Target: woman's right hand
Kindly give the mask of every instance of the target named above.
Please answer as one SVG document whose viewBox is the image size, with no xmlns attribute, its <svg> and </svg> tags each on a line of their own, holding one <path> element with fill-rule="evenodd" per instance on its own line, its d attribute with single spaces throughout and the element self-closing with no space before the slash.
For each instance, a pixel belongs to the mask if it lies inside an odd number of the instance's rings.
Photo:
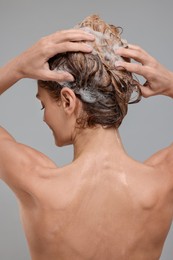
<svg viewBox="0 0 173 260">
<path fill-rule="evenodd" d="M 122 61 L 119 61 L 115 63 L 116 69 L 120 70 L 125 69 L 130 72 L 135 73 L 142 76 L 146 79 L 146 81 L 144 85 L 140 85 L 141 87 L 142 94 L 144 97 L 148 97 L 156 95 L 166 95 L 172 97 L 173 97 L 173 72 L 169 71 L 154 58 L 148 54 L 148 53 L 138 46 L 129 44 L 127 48 L 119 48 L 116 52 L 116 54 L 121 55 L 119 56 L 131 58 L 139 63 L 130 63 Z"/>
<path fill-rule="evenodd" d="M 68 52 L 83 52 L 87 53 L 92 51 L 92 47 L 86 44 L 85 41 L 94 41 L 94 36 L 81 30 L 77 29 L 67 30 L 59 31 L 55 33 L 48 36 L 44 37 L 37 42 L 31 47 L 24 52 L 16 58 L 17 60 L 17 65 L 16 69 L 18 70 L 19 76 L 21 78 L 30 78 L 43 80 L 58 81 L 68 81 L 73 80 L 73 77 L 67 72 L 50 71 L 49 67 L 48 60 L 55 55 L 59 53 Z"/>
<path fill-rule="evenodd" d="M 39 80 L 52 81 L 74 81 L 73 76 L 67 72 L 63 71 L 54 71 L 49 68 L 48 60 L 55 55 L 59 53 L 68 52 L 82 52 L 89 53 L 92 51 L 92 47 L 86 44 L 85 41 L 94 41 L 94 36 L 82 30 L 76 29 L 69 30 L 59 31 L 48 36 L 44 37 L 35 43 L 34 45 L 2 67 L 0 69 L 0 94 L 1 94 L 22 78 L 30 78 Z"/>
</svg>

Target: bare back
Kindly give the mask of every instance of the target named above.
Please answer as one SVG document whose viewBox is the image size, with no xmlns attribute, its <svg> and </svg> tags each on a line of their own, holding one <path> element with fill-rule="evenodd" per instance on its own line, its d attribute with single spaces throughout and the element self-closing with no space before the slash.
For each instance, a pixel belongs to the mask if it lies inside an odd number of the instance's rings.
<svg viewBox="0 0 173 260">
<path fill-rule="evenodd" d="M 126 162 L 126 170 L 121 170 L 112 159 L 107 158 L 98 162 L 93 159 L 90 163 L 82 161 L 75 162 L 70 165 L 60 169 L 49 169 L 44 167 L 40 173 L 41 167 L 35 174 L 37 180 L 31 191 L 32 195 L 31 203 L 25 200 L 21 201 L 21 213 L 24 227 L 33 260 L 82 260 L 86 259 L 103 260 L 149 260 L 154 260 L 159 259 L 165 239 L 169 230 L 172 221 L 173 203 L 172 184 L 168 173 L 163 171 L 162 167 L 150 166 L 136 162 L 128 158 Z"/>
</svg>

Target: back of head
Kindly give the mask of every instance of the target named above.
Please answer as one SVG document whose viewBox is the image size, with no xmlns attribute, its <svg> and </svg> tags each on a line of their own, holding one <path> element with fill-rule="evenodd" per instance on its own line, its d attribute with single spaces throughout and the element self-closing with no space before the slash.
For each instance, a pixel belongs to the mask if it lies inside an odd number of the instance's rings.
<svg viewBox="0 0 173 260">
<path fill-rule="evenodd" d="M 119 28 L 112 25 L 107 24 L 96 15 L 92 15 L 87 18 L 75 27 L 89 32 L 95 36 L 95 41 L 87 43 L 93 46 L 93 51 L 88 54 L 79 52 L 58 54 L 49 60 L 49 65 L 51 70 L 64 70 L 70 72 L 74 78 L 74 82 L 65 82 L 61 83 L 53 82 L 47 82 L 39 81 L 39 85 L 47 89 L 52 96 L 58 100 L 61 90 L 65 86 L 73 90 L 75 94 L 82 102 L 84 111 L 86 116 L 79 118 L 77 122 L 85 127 L 91 127 L 99 124 L 105 127 L 111 127 L 118 128 L 127 112 L 128 104 L 130 102 L 133 91 L 137 91 L 137 96 L 133 103 L 138 102 L 141 96 L 139 87 L 137 82 L 133 79 L 132 74 L 124 70 L 119 71 L 115 67 L 115 61 L 119 60 L 123 58 L 115 54 L 116 49 L 120 47 L 127 47 L 127 42 L 121 39 Z"/>
</svg>

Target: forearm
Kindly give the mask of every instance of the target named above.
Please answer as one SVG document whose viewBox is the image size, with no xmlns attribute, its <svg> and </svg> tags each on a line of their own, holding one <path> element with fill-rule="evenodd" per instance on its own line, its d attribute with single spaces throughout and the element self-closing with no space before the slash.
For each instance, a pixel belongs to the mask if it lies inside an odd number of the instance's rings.
<svg viewBox="0 0 173 260">
<path fill-rule="evenodd" d="M 173 72 L 170 71 L 168 72 L 169 76 L 168 82 L 168 86 L 167 90 L 166 95 L 172 98 L 173 98 Z"/>
<path fill-rule="evenodd" d="M 7 64 L 0 68 L 0 95 L 13 85 L 19 80 L 22 78 L 20 74 L 20 70 L 19 72 L 18 67 L 19 62 L 18 57 L 7 63 Z"/>
</svg>

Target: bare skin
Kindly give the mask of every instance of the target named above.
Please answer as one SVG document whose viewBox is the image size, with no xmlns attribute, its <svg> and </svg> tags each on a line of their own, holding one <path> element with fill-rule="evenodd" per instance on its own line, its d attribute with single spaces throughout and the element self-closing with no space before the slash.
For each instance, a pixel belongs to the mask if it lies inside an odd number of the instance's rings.
<svg viewBox="0 0 173 260">
<path fill-rule="evenodd" d="M 173 146 L 168 147 L 154 155 L 142 164 L 130 158 L 125 151 L 117 130 L 103 128 L 99 126 L 93 129 L 75 129 L 75 123 L 79 113 L 83 107 L 72 91 L 65 87 L 61 92 L 61 100 L 58 105 L 44 89 L 38 88 L 38 96 L 44 108 L 44 120 L 52 131 L 57 145 L 61 146 L 73 143 L 74 149 L 74 159 L 72 163 L 62 168 L 57 167 L 49 158 L 39 152 L 17 142 L 9 135 L 5 129 L 0 128 L 0 176 L 15 193 L 20 205 L 20 214 L 31 254 L 32 260 L 82 260 L 86 259 L 103 260 L 154 260 L 159 259 L 161 251 L 172 221 L 173 211 Z M 150 82 L 145 88 L 157 94 L 163 93 L 172 96 L 173 90 L 173 75 L 165 69 L 162 73 L 158 71 L 159 64 L 156 60 L 157 67 L 151 79 L 145 70 L 148 65 L 154 70 L 154 66 L 148 64 L 151 57 L 138 47 L 138 50 L 120 50 L 122 55 L 134 58 L 139 56 L 137 52 L 142 52 L 140 63 L 144 64 L 144 59 L 147 64 L 142 66 L 145 71 L 141 71 L 141 65 L 139 64 L 140 73 Z M 162 84 L 162 91 L 157 91 L 157 74 L 162 78 L 167 77 L 167 84 Z M 15 77 L 9 75 L 3 79 L 3 91 L 8 88 Z M 134 65 L 125 63 L 118 66 L 128 66 L 128 70 L 134 71 Z M 23 78 L 14 60 L 19 77 L 18 79 Z M 26 55 L 21 57 L 28 65 Z M 41 61 L 38 68 L 44 66 Z M 32 66 L 27 66 L 32 73 Z M 135 73 L 139 72 L 136 66 Z"/>
</svg>

